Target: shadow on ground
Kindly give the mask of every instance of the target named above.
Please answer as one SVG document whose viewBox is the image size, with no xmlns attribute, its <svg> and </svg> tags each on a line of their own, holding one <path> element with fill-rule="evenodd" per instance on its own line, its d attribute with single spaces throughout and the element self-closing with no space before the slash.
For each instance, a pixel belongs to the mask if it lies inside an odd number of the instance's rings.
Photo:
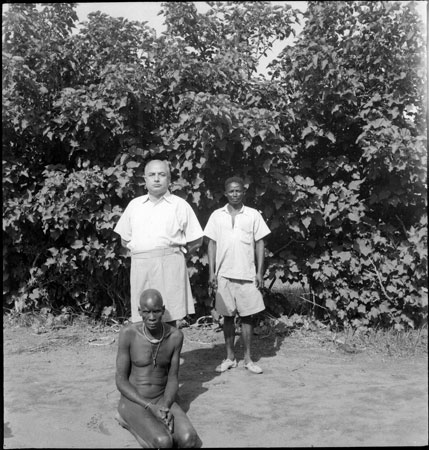
<svg viewBox="0 0 429 450">
<path fill-rule="evenodd" d="M 192 402 L 202 394 L 206 392 L 209 388 L 208 383 L 222 375 L 215 371 L 216 366 L 225 358 L 225 345 L 222 343 L 208 347 L 193 349 L 182 352 L 181 356 L 184 361 L 180 368 L 180 376 L 179 374 L 180 385 L 178 401 L 183 409 L 187 412 Z M 276 356 L 287 333 L 273 333 L 266 336 L 254 336 L 252 344 L 252 359 L 256 362 L 263 358 L 270 358 Z M 242 360 L 244 352 L 242 338 L 238 334 L 235 344 L 235 353 L 237 361 Z"/>
</svg>

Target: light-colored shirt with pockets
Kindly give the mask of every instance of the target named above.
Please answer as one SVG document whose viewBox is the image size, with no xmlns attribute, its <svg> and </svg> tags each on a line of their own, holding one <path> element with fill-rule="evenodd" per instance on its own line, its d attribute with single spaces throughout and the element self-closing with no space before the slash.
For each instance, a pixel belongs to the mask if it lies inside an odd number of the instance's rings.
<svg viewBox="0 0 429 450">
<path fill-rule="evenodd" d="M 256 209 L 244 206 L 241 209 L 234 219 L 234 227 L 232 224 L 232 217 L 228 210 L 227 204 L 223 207 L 216 210 L 212 213 L 204 230 L 204 234 L 209 238 L 216 242 L 216 275 L 232 279 L 254 281 L 256 276 L 255 255 L 255 242 L 265 237 L 270 233 L 269 229 L 261 215 Z"/>
<path fill-rule="evenodd" d="M 119 220 L 114 230 L 125 240 L 129 241 L 127 245 L 132 254 L 170 247 L 180 247 L 203 236 L 203 231 L 191 206 L 184 199 L 168 192 L 157 202 L 152 202 L 147 194 L 131 200 Z"/>
</svg>

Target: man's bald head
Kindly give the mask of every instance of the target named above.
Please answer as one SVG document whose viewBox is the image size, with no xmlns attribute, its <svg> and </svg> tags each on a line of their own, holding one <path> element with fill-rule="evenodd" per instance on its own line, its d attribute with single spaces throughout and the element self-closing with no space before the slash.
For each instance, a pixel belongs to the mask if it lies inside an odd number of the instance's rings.
<svg viewBox="0 0 429 450">
<path fill-rule="evenodd" d="M 142 309 L 146 306 L 154 306 L 163 307 L 163 301 L 161 293 L 158 290 L 154 289 L 146 289 L 141 293 L 140 298 L 140 308 Z"/>
<path fill-rule="evenodd" d="M 145 166 L 145 176 L 155 167 L 164 169 L 167 174 L 169 180 L 170 178 L 171 180 L 171 176 L 170 167 L 168 161 L 164 160 L 153 159 L 148 162 Z"/>
<path fill-rule="evenodd" d="M 171 178 L 169 166 L 167 161 L 155 160 L 151 160 L 145 167 L 145 173 L 144 178 L 146 187 L 150 196 L 159 199 L 167 193 L 169 186 Z"/>
</svg>

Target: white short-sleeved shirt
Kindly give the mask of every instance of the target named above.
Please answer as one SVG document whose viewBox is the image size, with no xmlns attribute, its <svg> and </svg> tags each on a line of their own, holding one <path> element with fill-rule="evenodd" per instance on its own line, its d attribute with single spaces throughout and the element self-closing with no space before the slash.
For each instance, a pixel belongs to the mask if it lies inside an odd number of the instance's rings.
<svg viewBox="0 0 429 450">
<path fill-rule="evenodd" d="M 124 240 L 129 241 L 128 246 L 132 254 L 162 248 L 177 246 L 182 246 L 203 236 L 203 231 L 191 206 L 183 199 L 168 192 L 156 203 L 152 202 L 147 194 L 131 200 L 123 213 L 114 229 Z"/>
<path fill-rule="evenodd" d="M 227 205 L 223 207 L 216 210 L 212 213 L 204 230 L 204 234 L 209 238 L 216 241 L 216 272 L 218 276 L 223 276 L 228 278 L 253 281 L 256 275 L 255 256 L 255 242 L 263 238 L 268 235 L 270 231 L 260 213 L 255 209 L 244 206 L 236 216 L 232 227 L 232 217 L 228 210 Z"/>
</svg>

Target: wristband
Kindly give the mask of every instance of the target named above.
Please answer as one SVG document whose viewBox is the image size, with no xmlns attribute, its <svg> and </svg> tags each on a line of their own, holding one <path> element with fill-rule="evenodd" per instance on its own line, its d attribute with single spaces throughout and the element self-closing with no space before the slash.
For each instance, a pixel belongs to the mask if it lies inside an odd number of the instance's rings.
<svg viewBox="0 0 429 450">
<path fill-rule="evenodd" d="M 144 407 L 144 409 L 148 409 L 149 407 L 152 403 L 151 402 L 147 403 Z"/>
</svg>

